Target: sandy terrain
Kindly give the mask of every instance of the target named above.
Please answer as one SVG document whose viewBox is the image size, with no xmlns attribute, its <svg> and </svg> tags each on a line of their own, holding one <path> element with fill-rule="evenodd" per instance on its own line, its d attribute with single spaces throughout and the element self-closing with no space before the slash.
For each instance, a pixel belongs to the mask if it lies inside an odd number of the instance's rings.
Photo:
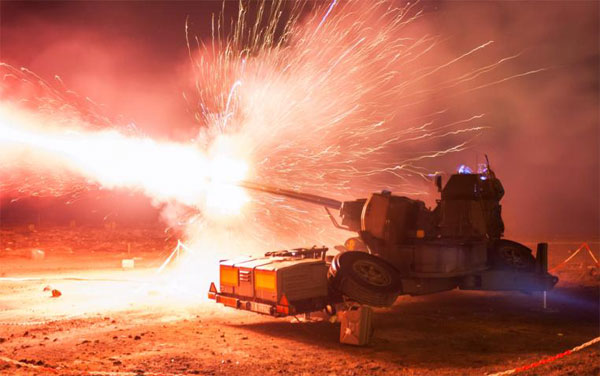
<svg viewBox="0 0 600 376">
<path fill-rule="evenodd" d="M 0 298 L 0 375 L 56 374 L 73 375 L 169 374 L 252 375 L 275 374 L 372 375 L 427 375 L 486 374 L 525 365 L 562 352 L 599 335 L 599 290 L 596 278 L 581 279 L 578 271 L 569 283 L 567 275 L 548 296 L 550 311 L 541 311 L 541 297 L 512 293 L 488 293 L 455 291 L 424 297 L 402 297 L 391 309 L 377 309 L 375 315 L 375 335 L 371 345 L 361 348 L 338 344 L 339 326 L 316 317 L 311 321 L 274 318 L 228 309 L 205 300 L 205 280 L 195 286 L 181 286 L 181 280 L 156 274 L 154 267 L 169 254 L 172 241 L 137 230 L 139 244 L 130 232 L 113 233 L 110 238 L 101 234 L 107 230 L 90 230 L 83 241 L 74 229 L 56 229 L 29 234 L 4 228 L 2 235 Z M 596 345 L 524 373 L 531 375 L 600 375 L 600 347 Z M 135 271 L 123 271 L 118 268 L 121 258 L 133 255 L 141 258 Z M 32 246 L 47 250 L 45 260 L 29 260 L 25 249 Z M 62 296 L 52 299 L 45 286 L 61 290 Z M 119 245 L 116 251 L 99 245 L 107 242 Z M 126 252 L 126 242 L 132 242 L 130 254 Z M 562 254 L 550 259 L 556 265 Z M 84 252 L 95 245 L 95 254 Z M 30 280 L 7 280 L 27 276 Z M 71 248 L 60 251 L 56 244 Z M 64 279 L 76 275 L 80 280 Z"/>
</svg>

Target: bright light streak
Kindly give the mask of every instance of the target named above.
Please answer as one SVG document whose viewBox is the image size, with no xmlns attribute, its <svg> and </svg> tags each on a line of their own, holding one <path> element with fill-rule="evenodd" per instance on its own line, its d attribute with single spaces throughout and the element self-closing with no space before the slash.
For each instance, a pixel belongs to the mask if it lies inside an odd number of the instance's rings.
<svg viewBox="0 0 600 376">
<path fill-rule="evenodd" d="M 324 23 L 331 12 L 331 11 L 336 4 L 337 2 L 337 0 L 332 0 L 331 4 L 330 5 L 322 19 L 317 27 L 317 31 L 320 28 L 323 23 Z"/>
<path fill-rule="evenodd" d="M 98 184 L 106 189 L 123 188 L 143 191 L 146 195 L 160 202 L 172 201 L 206 210 L 213 214 L 235 214 L 247 200 L 245 192 L 232 184 L 245 178 L 248 165 L 232 156 L 216 154 L 214 150 L 204 151 L 195 146 L 170 142 L 160 142 L 147 138 L 128 137 L 114 130 L 98 131 L 86 131 L 81 128 L 61 129 L 49 118 L 24 112 L 16 107 L 0 105 L 0 146 L 4 157 L 16 156 L 47 165 L 54 169 L 67 169 L 86 178 L 88 182 Z M 39 124 L 44 124 L 44 129 L 39 129 Z"/>
</svg>

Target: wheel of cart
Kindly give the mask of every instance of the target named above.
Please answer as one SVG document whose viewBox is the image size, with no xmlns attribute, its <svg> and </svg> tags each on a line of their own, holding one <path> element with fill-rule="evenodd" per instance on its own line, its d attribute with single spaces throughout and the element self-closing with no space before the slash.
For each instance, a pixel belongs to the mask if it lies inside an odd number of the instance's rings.
<svg viewBox="0 0 600 376">
<path fill-rule="evenodd" d="M 504 239 L 500 239 L 493 242 L 491 246 L 489 255 L 492 264 L 495 269 L 510 269 L 525 272 L 533 272 L 535 269 L 535 264 L 536 262 L 531 250 L 527 247 L 519 243 Z"/>
<path fill-rule="evenodd" d="M 332 288 L 347 297 L 359 303 L 367 305 L 383 307 L 392 305 L 401 291 L 401 281 L 397 271 L 394 267 L 384 260 L 370 254 L 358 251 L 348 251 L 337 255 L 332 262 L 328 274 L 329 281 Z"/>
</svg>

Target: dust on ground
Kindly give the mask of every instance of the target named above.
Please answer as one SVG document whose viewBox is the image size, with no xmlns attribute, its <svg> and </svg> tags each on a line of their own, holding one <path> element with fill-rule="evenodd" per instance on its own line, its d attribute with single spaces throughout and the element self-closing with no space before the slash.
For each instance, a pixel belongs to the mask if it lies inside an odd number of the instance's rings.
<svg viewBox="0 0 600 376">
<path fill-rule="evenodd" d="M 0 284 L 0 375 L 26 375 L 54 373 L 68 375 L 132 374 L 157 373 L 163 374 L 254 375 L 277 374 L 372 375 L 428 375 L 485 374 L 525 365 L 562 352 L 599 335 L 599 295 L 598 280 L 586 260 L 579 255 L 556 288 L 548 294 L 549 310 L 543 312 L 540 294 L 529 296 L 517 292 L 493 293 L 454 291 L 421 297 L 402 297 L 390 309 L 376 309 L 374 319 L 375 333 L 372 343 L 365 348 L 338 344 L 339 326 L 317 316 L 310 321 L 292 318 L 279 319 L 231 309 L 206 301 L 207 285 L 189 286 L 183 290 L 156 274 L 156 268 L 169 254 L 177 241 L 168 239 L 160 229 L 95 229 L 55 228 L 40 230 L 3 228 L 1 234 L 0 273 L 4 278 Z M 591 375 L 600 373 L 600 348 L 596 345 L 525 373 L 531 375 Z M 569 252 L 552 252 L 562 246 L 550 244 L 550 265 L 557 265 Z M 120 270 L 121 258 L 136 258 L 136 269 Z M 33 258 L 31 249 L 44 250 L 44 258 Z M 61 297 L 51 298 L 51 289 L 61 290 Z M 561 245 L 574 250 L 574 245 Z"/>
</svg>

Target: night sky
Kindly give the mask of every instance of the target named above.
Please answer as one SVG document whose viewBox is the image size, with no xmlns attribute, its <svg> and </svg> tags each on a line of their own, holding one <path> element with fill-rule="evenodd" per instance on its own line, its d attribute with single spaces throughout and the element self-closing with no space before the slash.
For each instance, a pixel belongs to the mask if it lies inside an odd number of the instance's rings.
<svg viewBox="0 0 600 376">
<path fill-rule="evenodd" d="M 421 22 L 429 33 L 447 37 L 441 53 L 455 56 L 487 40 L 495 40 L 493 54 L 499 57 L 522 53 L 517 62 L 508 68 L 507 75 L 545 67 L 544 72 L 453 99 L 452 112 L 475 108 L 486 115 L 486 123 L 492 128 L 482 134 L 471 149 L 457 155 L 435 161 L 435 170 L 453 171 L 461 162 L 472 163 L 487 153 L 507 192 L 503 201 L 507 235 L 579 238 L 583 240 L 600 238 L 599 66 L 599 3 L 594 1 L 507 2 L 442 1 L 421 3 L 426 13 Z M 221 1 L 103 1 L 33 2 L 1 1 L 0 6 L 0 61 L 19 67 L 23 65 L 47 80 L 58 74 L 70 88 L 103 104 L 112 114 L 120 114 L 134 122 L 146 133 L 155 137 L 183 140 L 194 135 L 199 126 L 188 113 L 181 94 L 188 83 L 189 64 L 185 40 L 184 21 L 189 17 L 192 33 L 201 38 L 210 38 L 211 14 L 220 12 L 222 5 Z M 237 12 L 237 2 L 227 2 L 225 8 L 226 18 Z"/>
</svg>

